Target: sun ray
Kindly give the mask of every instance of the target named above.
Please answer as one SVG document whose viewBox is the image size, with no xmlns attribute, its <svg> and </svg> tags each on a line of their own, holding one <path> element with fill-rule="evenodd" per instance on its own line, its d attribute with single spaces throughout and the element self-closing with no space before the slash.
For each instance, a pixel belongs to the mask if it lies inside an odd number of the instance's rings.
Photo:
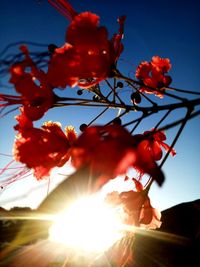
<svg viewBox="0 0 200 267">
<path fill-rule="evenodd" d="M 65 244 L 66 246 L 74 249 L 78 249 L 85 252 L 104 252 L 116 242 L 124 236 L 122 221 L 121 217 L 125 216 L 122 209 L 120 211 L 118 206 L 117 210 L 103 202 L 100 196 L 93 196 L 82 198 L 73 203 L 67 210 L 58 215 L 49 231 L 49 238 L 54 241 Z"/>
</svg>

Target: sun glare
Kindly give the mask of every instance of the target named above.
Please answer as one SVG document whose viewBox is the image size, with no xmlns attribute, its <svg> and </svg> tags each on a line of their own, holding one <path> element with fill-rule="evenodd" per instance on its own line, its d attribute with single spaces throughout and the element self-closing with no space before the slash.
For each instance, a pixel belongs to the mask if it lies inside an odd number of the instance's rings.
<svg viewBox="0 0 200 267">
<path fill-rule="evenodd" d="M 93 196 L 86 197 L 78 200 L 74 203 L 65 211 L 61 214 L 57 215 L 53 224 L 49 231 L 49 239 L 52 241 L 64 244 L 68 247 L 73 249 L 80 250 L 84 252 L 103 252 L 105 251 L 124 236 L 122 221 L 122 216 L 125 216 L 122 210 L 118 206 L 117 210 L 105 203 L 99 195 L 95 195 Z"/>
</svg>

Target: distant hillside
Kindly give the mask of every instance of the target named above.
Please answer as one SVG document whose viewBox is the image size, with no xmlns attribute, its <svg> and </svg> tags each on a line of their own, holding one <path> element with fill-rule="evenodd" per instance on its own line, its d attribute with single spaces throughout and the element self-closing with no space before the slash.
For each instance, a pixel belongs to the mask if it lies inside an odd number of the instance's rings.
<svg viewBox="0 0 200 267">
<path fill-rule="evenodd" d="M 200 199 L 195 201 L 184 203 L 177 205 L 162 212 L 162 223 L 161 228 L 157 231 L 153 232 L 151 237 L 138 235 L 134 244 L 135 258 L 135 263 L 134 267 L 196 267 L 200 266 L 200 255 L 199 257 L 200 249 Z"/>
<path fill-rule="evenodd" d="M 13 220 L 15 219 L 11 220 L 7 218 L 12 216 L 14 217 L 18 217 L 21 215 L 29 214 L 33 212 L 29 207 L 23 207 L 25 208 L 17 207 L 13 207 L 13 208 L 9 210 L 3 209 L 1 206 L 0 209 L 0 250 L 3 246 L 4 248 L 5 243 L 8 243 L 13 240 L 24 222 L 24 220 L 17 220 L 19 219 Z"/>
</svg>

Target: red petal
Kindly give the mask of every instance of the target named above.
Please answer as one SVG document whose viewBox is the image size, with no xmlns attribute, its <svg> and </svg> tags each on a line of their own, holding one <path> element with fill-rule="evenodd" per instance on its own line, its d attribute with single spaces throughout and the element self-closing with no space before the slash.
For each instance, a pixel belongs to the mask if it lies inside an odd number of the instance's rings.
<svg viewBox="0 0 200 267">
<path fill-rule="evenodd" d="M 175 149 L 172 148 L 172 150 L 171 147 L 169 145 L 163 142 L 161 143 L 162 146 L 165 149 L 166 152 L 168 152 L 170 150 L 170 153 L 172 156 L 175 156 L 176 155 L 176 152 Z M 171 150 L 170 149 L 171 149 Z"/>
</svg>

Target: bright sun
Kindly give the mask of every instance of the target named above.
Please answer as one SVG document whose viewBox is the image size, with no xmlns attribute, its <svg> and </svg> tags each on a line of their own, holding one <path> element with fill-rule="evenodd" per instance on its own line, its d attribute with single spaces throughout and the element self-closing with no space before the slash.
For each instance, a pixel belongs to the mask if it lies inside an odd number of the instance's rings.
<svg viewBox="0 0 200 267">
<path fill-rule="evenodd" d="M 74 203 L 65 211 L 61 214 L 57 215 L 55 220 L 52 226 L 49 231 L 49 238 L 51 241 L 58 242 L 64 244 L 68 247 L 73 249 L 77 249 L 86 252 L 104 252 L 116 242 L 124 236 L 122 221 L 122 216 L 124 216 L 123 210 L 116 209 L 108 205 L 104 202 L 100 196 L 95 195 L 93 196 L 86 197 L 78 200 Z"/>
</svg>

